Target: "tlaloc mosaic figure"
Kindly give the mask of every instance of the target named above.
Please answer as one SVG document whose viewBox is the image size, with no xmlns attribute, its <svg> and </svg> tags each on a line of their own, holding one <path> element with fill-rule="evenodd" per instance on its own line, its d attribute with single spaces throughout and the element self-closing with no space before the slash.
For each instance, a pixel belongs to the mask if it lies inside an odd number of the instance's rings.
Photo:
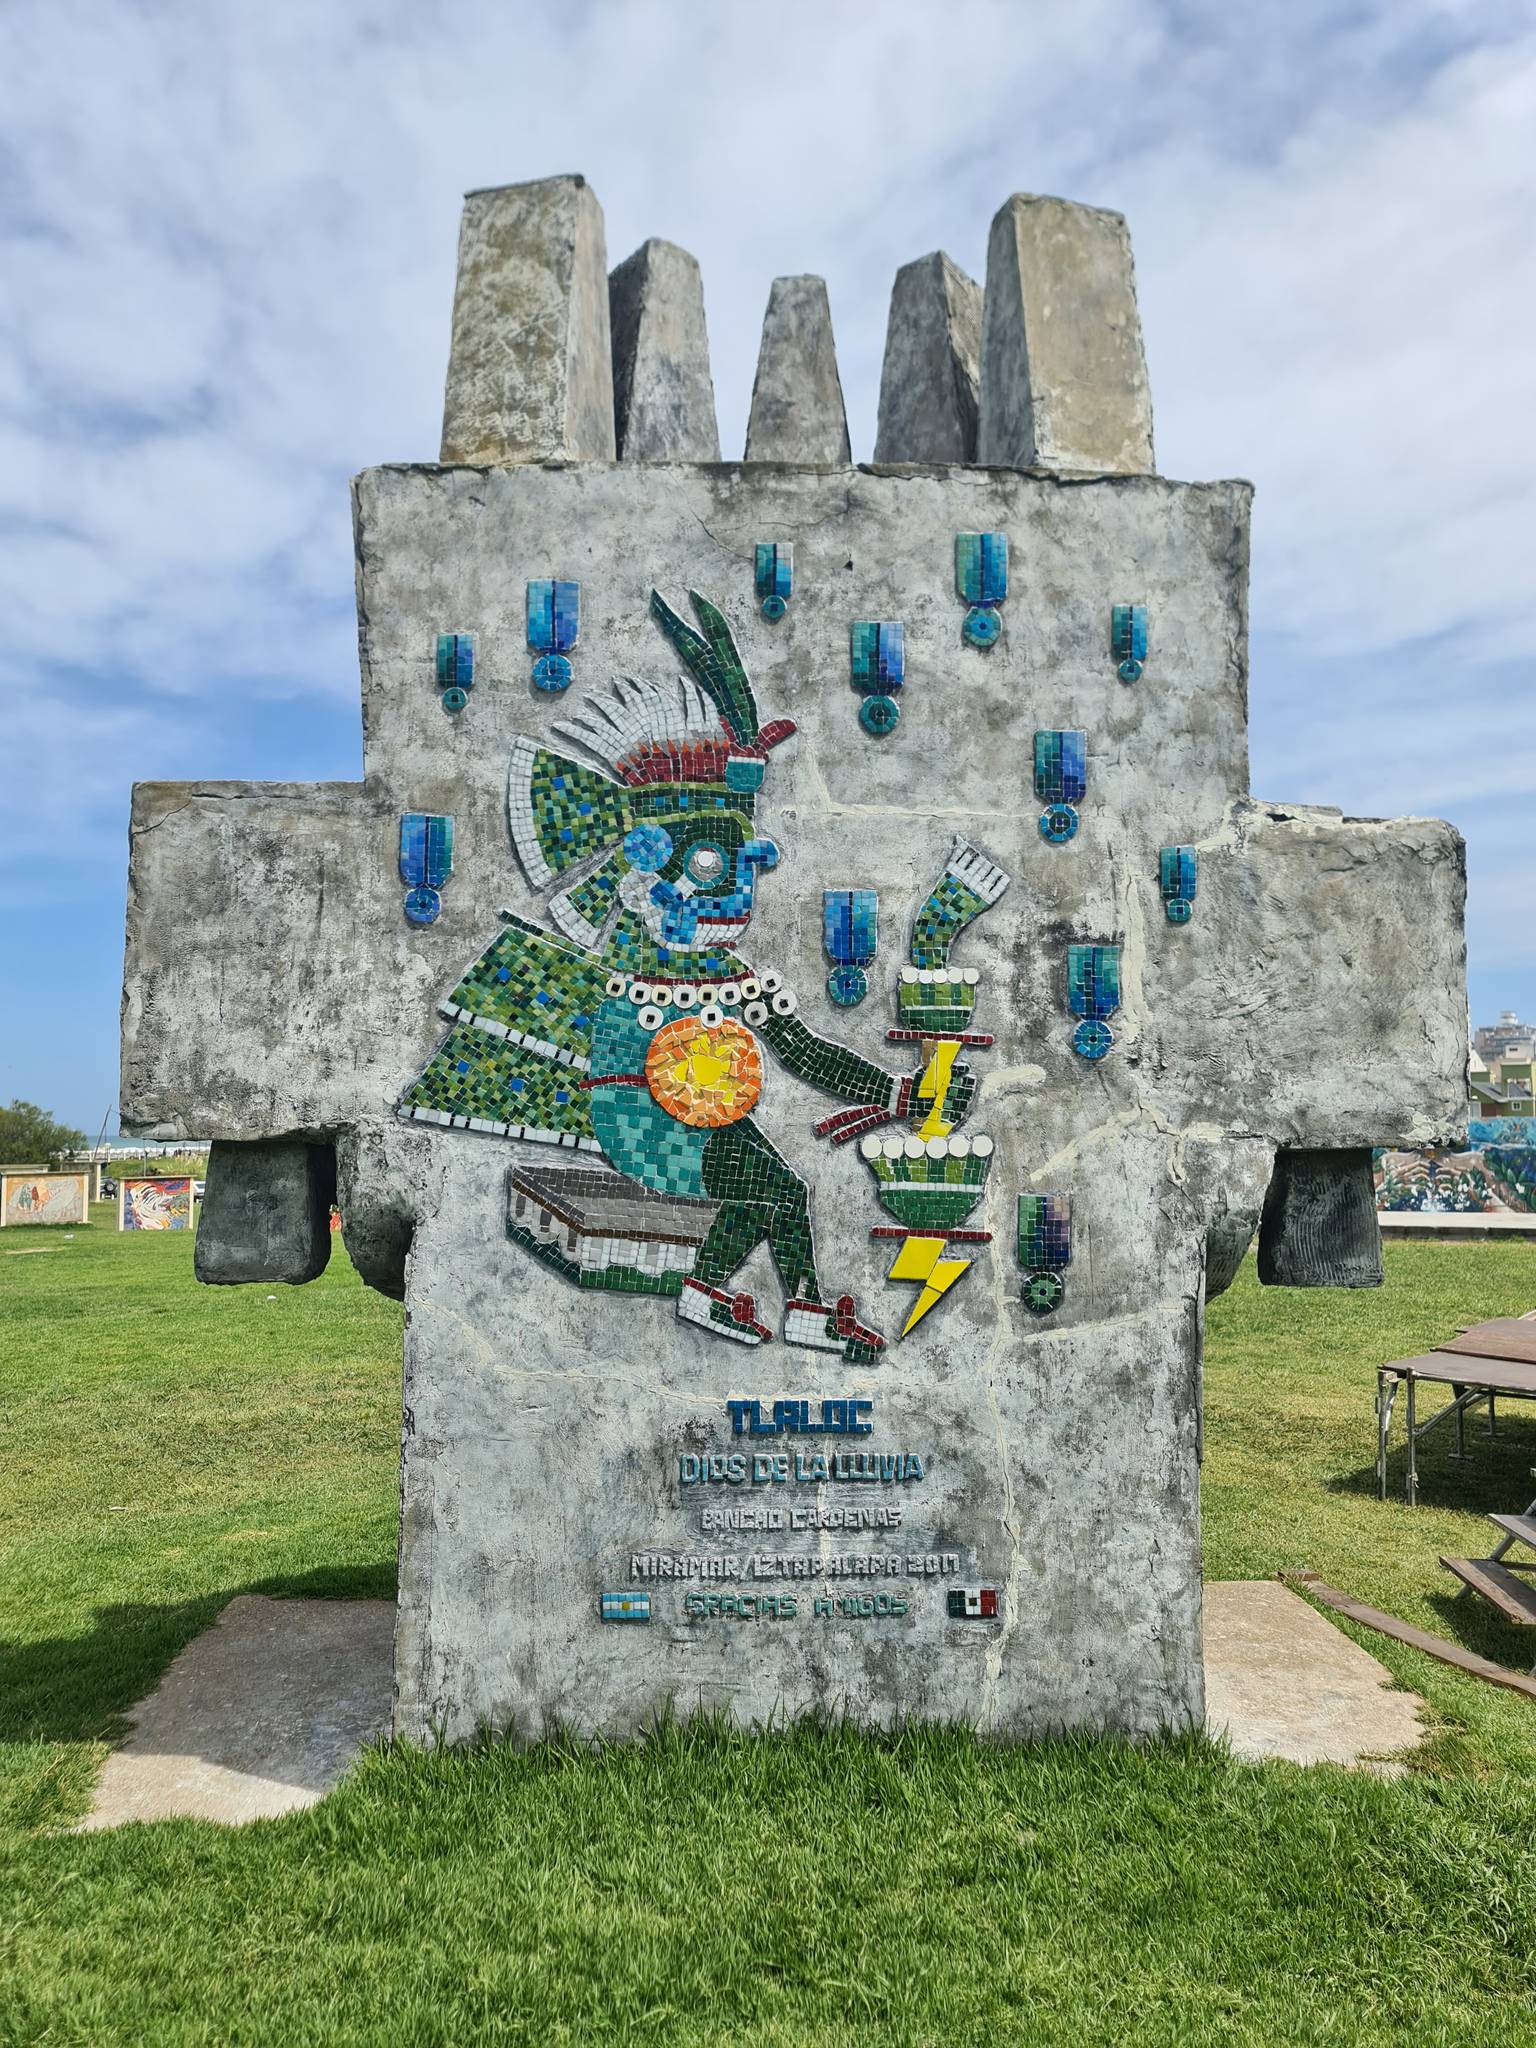
<svg viewBox="0 0 1536 2048">
<path fill-rule="evenodd" d="M 340 1238 L 364 1281 L 404 1302 L 395 1731 L 416 1740 L 575 1726 L 615 1737 L 704 1705 L 748 1725 L 812 1710 L 879 1724 L 934 1717 L 1019 1737 L 1081 1727 L 1147 1735 L 1203 1716 L 1200 1491 L 1203 1315 L 1257 1237 L 1263 1283 L 1358 1286 L 1380 1280 L 1371 1148 L 1458 1145 L 1466 1078 L 1462 845 L 1448 825 L 1267 803 L 1248 788 L 1248 484 L 1158 476 L 1127 230 L 1118 214 L 1020 193 L 992 221 L 985 292 L 944 259 L 905 266 L 892 299 L 876 462 L 851 462 L 826 290 L 803 276 L 772 284 L 743 461 L 721 462 L 697 267 L 661 243 L 609 270 L 600 207 L 582 178 L 471 193 L 461 233 L 440 462 L 383 462 L 353 484 L 364 758 L 356 782 L 140 784 L 133 797 L 121 1102 L 127 1132 L 215 1140 L 194 1257 L 210 1283 L 312 1280 Z"/>
<path fill-rule="evenodd" d="M 868 1111 L 860 1127 L 898 1117 L 961 1119 L 973 1089 L 963 1066 L 947 1071 L 939 1103 L 918 1096 L 919 1075 L 895 1075 L 810 1030 L 780 972 L 756 970 L 737 948 L 750 920 L 758 877 L 779 865 L 778 846 L 754 833 L 753 807 L 772 749 L 795 733 L 789 719 L 763 724 L 731 630 L 714 604 L 693 593 L 701 631 L 692 630 L 653 591 L 650 609 L 689 671 L 685 678 L 622 683 L 553 730 L 604 761 L 601 769 L 520 738 L 513 750 L 508 801 L 512 838 L 528 881 L 537 889 L 572 871 L 580 877 L 548 903 L 558 939 L 513 916 L 441 1006 L 455 1026 L 400 1105 L 413 1120 L 597 1152 L 636 1189 L 711 1209 L 691 1266 L 645 1260 L 645 1247 L 667 1241 L 661 1205 L 631 1201 L 633 1230 L 603 1265 L 584 1264 L 539 1235 L 514 1206 L 509 1233 L 579 1285 L 676 1296 L 682 1319 L 746 1345 L 770 1337 L 751 1294 L 728 1286 L 749 1253 L 766 1238 L 785 1291 L 783 1334 L 789 1341 L 865 1363 L 884 1346 L 882 1334 L 858 1320 L 851 1294 L 822 1299 L 807 1188 L 752 1117 L 764 1085 L 762 1047 L 809 1085 Z M 592 1195 L 591 1173 L 541 1173 L 538 1195 Z"/>
</svg>

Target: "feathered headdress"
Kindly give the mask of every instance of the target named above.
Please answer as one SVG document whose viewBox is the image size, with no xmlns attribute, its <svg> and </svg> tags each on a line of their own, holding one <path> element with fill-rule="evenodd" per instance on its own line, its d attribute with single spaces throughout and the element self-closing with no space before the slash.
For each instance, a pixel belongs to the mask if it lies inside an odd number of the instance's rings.
<svg viewBox="0 0 1536 2048">
<path fill-rule="evenodd" d="M 629 862 L 619 843 L 634 825 L 699 814 L 700 800 L 750 816 L 769 751 L 796 731 L 793 721 L 782 718 L 760 727 L 755 696 L 729 628 L 718 608 L 694 591 L 690 595 L 702 632 L 685 624 L 653 589 L 650 611 L 679 654 L 689 673 L 654 684 L 623 678 L 606 695 L 590 697 L 552 729 L 605 764 L 601 771 L 519 736 L 513 747 L 509 781 L 509 813 L 513 841 L 528 880 L 536 888 L 604 850 L 613 849 L 597 868 L 549 903 L 550 914 L 561 928 L 584 945 L 596 945 Z"/>
</svg>

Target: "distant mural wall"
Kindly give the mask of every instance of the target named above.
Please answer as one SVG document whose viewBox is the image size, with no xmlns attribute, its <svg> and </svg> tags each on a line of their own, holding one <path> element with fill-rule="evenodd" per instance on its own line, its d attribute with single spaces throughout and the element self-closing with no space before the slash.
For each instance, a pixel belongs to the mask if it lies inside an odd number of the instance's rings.
<svg viewBox="0 0 1536 2048">
<path fill-rule="evenodd" d="M 8 1173 L 0 1177 L 0 1220 L 5 1225 L 76 1225 L 86 1223 L 88 1212 L 88 1176 L 78 1173 L 58 1174 Z"/>
<path fill-rule="evenodd" d="M 1376 1199 L 1379 1212 L 1536 1213 L 1536 1118 L 1496 1118 L 1469 1122 L 1466 1150 L 1378 1151 L 1375 1156 Z"/>
<path fill-rule="evenodd" d="M 144 1178 L 124 1178 L 120 1183 L 119 1230 L 183 1230 L 191 1228 L 193 1212 L 193 1182 L 188 1177 L 148 1177 Z"/>
</svg>

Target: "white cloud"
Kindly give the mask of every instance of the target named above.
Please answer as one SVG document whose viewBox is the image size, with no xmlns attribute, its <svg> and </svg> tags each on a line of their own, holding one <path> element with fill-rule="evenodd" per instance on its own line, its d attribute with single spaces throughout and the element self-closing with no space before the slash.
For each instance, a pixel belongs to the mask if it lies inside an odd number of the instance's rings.
<svg viewBox="0 0 1536 2048">
<path fill-rule="evenodd" d="M 474 185 L 582 168 L 606 206 L 611 261 L 654 232 L 692 247 L 704 266 L 725 449 L 740 448 L 762 309 L 772 275 L 811 268 L 828 275 L 857 453 L 869 452 L 890 276 L 907 258 L 941 244 L 979 276 L 989 214 L 1011 189 L 1053 190 L 1126 210 L 1135 236 L 1163 465 L 1171 474 L 1256 477 L 1254 620 L 1286 668 L 1255 674 L 1256 779 L 1267 794 L 1305 796 L 1320 750 L 1337 751 L 1337 800 L 1353 811 L 1450 807 L 1476 838 L 1480 808 L 1527 777 L 1536 738 L 1500 695 L 1527 654 L 1536 372 L 1529 109 L 1536 95 L 1536 15 L 1410 0 L 1362 11 L 1306 0 L 1283 9 L 1097 0 L 1022 9 L 1008 0 L 883 0 L 877 9 L 788 0 L 769 12 L 679 1 L 553 9 L 488 0 L 269 0 L 262 6 L 23 0 L 0 20 L 6 310 L 0 326 L 0 571 L 7 621 L 0 689 L 32 815 L 95 808 L 113 848 L 128 774 L 190 769 L 184 704 L 209 692 L 354 699 L 347 474 L 436 452 L 459 194 Z M 33 715 L 41 679 L 58 663 L 95 680 Z M 1536 885 L 1536 853 L 1500 835 L 1499 871 Z M 350 771 L 294 752 L 287 773 Z"/>
</svg>

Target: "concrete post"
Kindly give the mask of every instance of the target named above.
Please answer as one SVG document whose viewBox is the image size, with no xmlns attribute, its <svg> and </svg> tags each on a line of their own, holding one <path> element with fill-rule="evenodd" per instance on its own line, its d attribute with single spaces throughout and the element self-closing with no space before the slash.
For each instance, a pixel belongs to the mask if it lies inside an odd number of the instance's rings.
<svg viewBox="0 0 1536 2048">
<path fill-rule="evenodd" d="M 995 215 L 990 232 L 982 335 L 978 461 L 989 466 L 1143 475 L 1154 469 L 1151 406 L 1127 226 L 1121 214 L 1034 195 L 1016 194 Z"/>
<path fill-rule="evenodd" d="M 590 187 L 580 175 L 472 192 L 466 196 L 461 225 L 441 453 L 443 463 L 496 465 L 557 460 L 613 460 L 616 453 L 603 214 Z"/>
<path fill-rule="evenodd" d="M 745 460 L 805 464 L 848 465 L 851 451 L 825 281 L 815 276 L 777 278 L 772 284 L 764 324 L 748 426 Z"/>
<path fill-rule="evenodd" d="M 700 269 L 695 258 L 670 242 L 651 238 L 611 273 L 608 282 L 613 351 L 616 444 L 620 459 L 641 462 L 717 462 L 721 459 Z"/>
<path fill-rule="evenodd" d="M 877 437 L 875 463 L 970 463 L 976 459 L 983 290 L 944 254 L 937 251 L 904 266 L 897 273 L 891 298 L 880 392 Z"/>
</svg>

